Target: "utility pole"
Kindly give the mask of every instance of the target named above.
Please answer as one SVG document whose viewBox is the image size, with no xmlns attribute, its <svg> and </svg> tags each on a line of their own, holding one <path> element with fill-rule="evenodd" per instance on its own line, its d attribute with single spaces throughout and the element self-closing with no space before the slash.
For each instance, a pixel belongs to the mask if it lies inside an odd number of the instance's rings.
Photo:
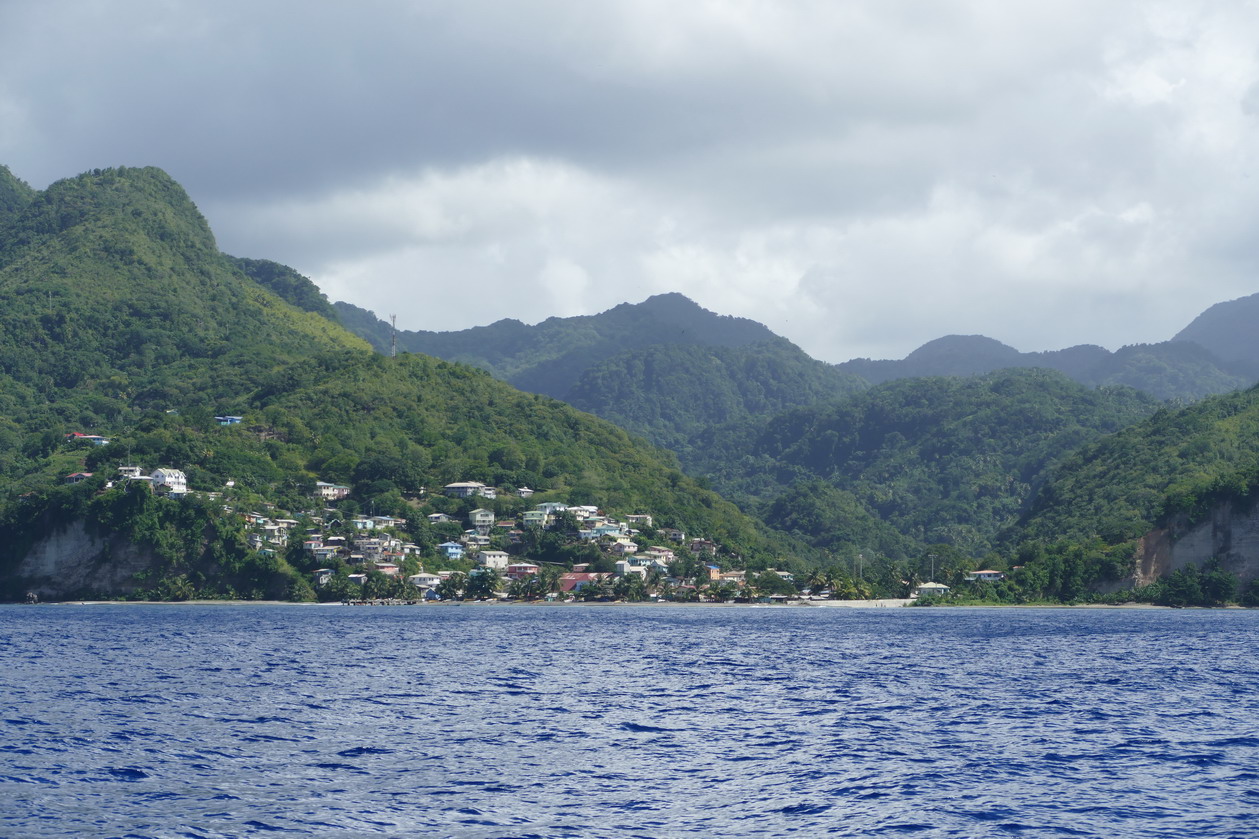
<svg viewBox="0 0 1259 839">
<path fill-rule="evenodd" d="M 391 328 L 391 357 L 396 357 L 397 347 L 397 343 L 396 339 L 397 335 L 396 328 L 396 314 L 390 314 Z"/>
<path fill-rule="evenodd" d="M 931 576 L 930 581 L 935 583 L 935 566 L 936 554 L 932 553 L 928 555 L 931 562 Z"/>
</svg>

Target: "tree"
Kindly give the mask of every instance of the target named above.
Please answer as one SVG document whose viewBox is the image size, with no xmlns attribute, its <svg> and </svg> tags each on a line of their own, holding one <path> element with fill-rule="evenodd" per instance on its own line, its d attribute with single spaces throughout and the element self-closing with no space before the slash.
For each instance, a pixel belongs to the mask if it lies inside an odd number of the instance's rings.
<svg viewBox="0 0 1259 839">
<path fill-rule="evenodd" d="M 454 600 L 461 599 L 468 585 L 468 576 L 461 572 L 453 572 L 440 582 L 437 588 L 438 595 L 444 600 Z"/>
<path fill-rule="evenodd" d="M 465 595 L 468 599 L 483 600 L 492 598 L 501 586 L 501 578 L 496 570 L 488 567 L 477 567 L 468 573 Z"/>
</svg>

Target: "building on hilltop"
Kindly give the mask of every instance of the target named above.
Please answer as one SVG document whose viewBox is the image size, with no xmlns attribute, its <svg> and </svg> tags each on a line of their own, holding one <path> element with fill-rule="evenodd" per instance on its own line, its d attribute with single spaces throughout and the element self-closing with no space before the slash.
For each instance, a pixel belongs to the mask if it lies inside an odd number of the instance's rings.
<svg viewBox="0 0 1259 839">
<path fill-rule="evenodd" d="M 180 496 L 187 493 L 187 481 L 185 473 L 177 469 L 162 467 L 155 470 L 151 475 L 152 484 L 155 491 L 164 493 L 173 496 Z"/>
</svg>

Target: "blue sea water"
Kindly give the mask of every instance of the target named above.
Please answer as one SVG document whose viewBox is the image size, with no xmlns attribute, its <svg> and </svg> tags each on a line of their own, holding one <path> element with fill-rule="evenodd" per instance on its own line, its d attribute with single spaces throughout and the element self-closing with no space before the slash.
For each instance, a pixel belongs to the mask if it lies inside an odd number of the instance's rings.
<svg viewBox="0 0 1259 839">
<path fill-rule="evenodd" d="M 534 606 L 435 606 L 384 608 L 249 606 L 0 606 L 0 837 L 651 837 L 1259 837 L 1259 611 Z"/>
</svg>

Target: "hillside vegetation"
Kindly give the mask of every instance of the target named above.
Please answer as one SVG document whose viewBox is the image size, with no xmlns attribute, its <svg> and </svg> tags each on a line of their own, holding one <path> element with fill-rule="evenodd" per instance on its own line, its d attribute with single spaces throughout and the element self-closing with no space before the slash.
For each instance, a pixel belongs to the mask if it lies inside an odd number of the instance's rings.
<svg viewBox="0 0 1259 839">
<path fill-rule="evenodd" d="M 695 443 L 695 458 L 687 466 L 707 476 L 720 491 L 765 509 L 768 522 L 794 530 L 820 547 L 849 552 L 864 547 L 851 537 L 860 531 L 833 526 L 836 515 L 816 515 L 813 527 L 802 527 L 798 514 L 788 518 L 774 511 L 793 509 L 780 499 L 798 497 L 801 486 L 829 485 L 830 508 L 850 508 L 842 517 L 852 519 L 860 509 L 901 536 L 903 545 L 947 544 L 967 555 L 980 556 L 997 546 L 1000 534 L 1018 521 L 1034 491 L 1072 450 L 1142 419 L 1157 410 L 1157 402 L 1130 389 L 1087 389 L 1059 374 L 1042 370 L 1010 370 L 978 377 L 899 380 L 880 385 L 836 403 L 788 411 L 768 421 L 714 430 Z"/>
<path fill-rule="evenodd" d="M 565 398 L 575 406 L 605 418 L 685 456 L 694 436 L 711 426 L 775 414 L 787 409 L 832 401 L 865 388 L 865 381 L 811 358 L 784 338 L 740 347 L 722 347 L 664 344 L 622 353 L 585 370 Z"/>
<path fill-rule="evenodd" d="M 0 504 L 0 586 L 8 597 L 19 596 L 23 581 L 13 576 L 31 546 L 78 521 L 100 543 L 96 563 L 122 547 L 115 537 L 141 544 L 153 563 L 135 589 L 161 596 L 174 579 L 184 593 L 307 596 L 305 577 L 283 557 L 268 557 L 245 547 L 237 506 L 308 510 L 316 478 L 353 487 L 353 509 L 412 517 L 421 540 L 427 489 L 462 480 L 535 488 L 546 497 L 631 513 L 649 509 L 661 523 L 718 541 L 734 562 L 765 562 L 782 552 L 747 516 L 682 474 L 668 454 L 631 439 L 623 430 L 546 397 L 522 393 L 476 369 L 417 355 L 384 358 L 330 319 L 328 303 L 306 279 L 282 265 L 221 255 L 204 220 L 182 189 L 160 170 L 121 168 L 88 172 L 27 196 L 11 183 L 0 239 L 0 469 L 8 487 Z M 181 468 L 194 489 L 217 492 L 221 499 L 186 503 L 154 498 L 141 502 L 109 480 L 120 463 Z M 95 474 L 79 484 L 63 485 L 62 478 L 79 469 Z M 74 432 L 107 437 L 108 445 L 88 446 Z M 220 425 L 222 414 L 244 417 L 237 425 Z"/>
</svg>

